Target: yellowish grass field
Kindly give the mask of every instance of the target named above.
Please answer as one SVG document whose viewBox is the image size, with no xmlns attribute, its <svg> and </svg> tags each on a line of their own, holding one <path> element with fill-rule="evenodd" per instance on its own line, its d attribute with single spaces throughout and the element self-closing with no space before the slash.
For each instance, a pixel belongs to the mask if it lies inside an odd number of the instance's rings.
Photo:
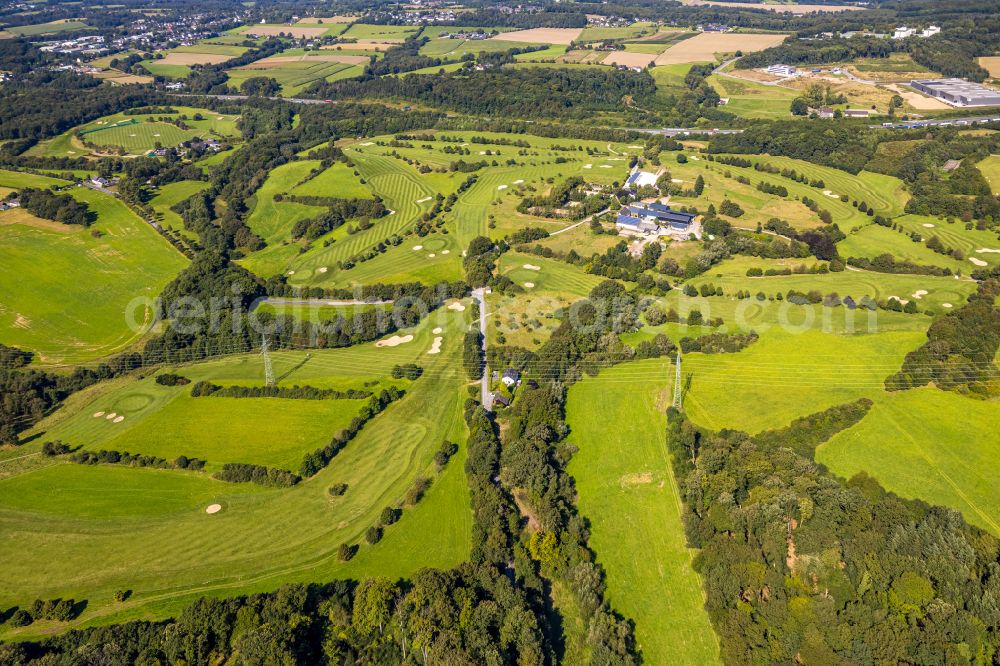
<svg viewBox="0 0 1000 666">
<path fill-rule="evenodd" d="M 762 9 L 777 12 L 796 14 L 803 14 L 815 12 L 830 12 L 853 11 L 864 9 L 864 7 L 851 5 L 828 5 L 806 4 L 771 4 L 763 2 L 755 3 L 732 2 L 717 0 L 682 0 L 683 3 L 691 6 L 704 5 L 731 7 L 742 9 Z"/>
<path fill-rule="evenodd" d="M 787 35 L 779 34 L 737 33 L 702 33 L 694 37 L 682 41 L 663 52 L 654 62 L 659 65 L 716 61 L 716 54 L 729 53 L 741 51 L 745 54 L 762 50 L 780 44 Z"/>
<path fill-rule="evenodd" d="M 365 51 L 377 51 L 375 52 L 385 51 L 398 45 L 402 40 L 395 42 L 387 40 L 378 41 L 360 40 L 354 43 L 339 43 L 335 45 L 328 45 L 320 47 L 325 50 Z"/>
<path fill-rule="evenodd" d="M 322 17 L 305 17 L 301 18 L 296 22 L 299 24 L 309 24 L 313 25 L 318 24 L 339 24 L 350 23 L 358 19 L 355 17 L 339 15 L 338 16 Z"/>
<path fill-rule="evenodd" d="M 530 43 L 567 45 L 579 38 L 583 29 L 575 28 L 534 28 L 503 33 L 490 39 L 506 41 Z"/>
<path fill-rule="evenodd" d="M 276 36 L 282 34 L 290 35 L 295 38 L 312 37 L 317 37 L 321 36 L 327 32 L 328 28 L 319 26 L 314 27 L 276 26 L 255 26 L 246 30 L 245 34 L 252 36 Z"/>
<path fill-rule="evenodd" d="M 173 65 L 183 65 L 185 66 L 203 64 L 217 64 L 226 62 L 235 56 L 211 53 L 179 52 L 172 52 L 166 54 L 158 63 Z"/>
<path fill-rule="evenodd" d="M 907 87 L 895 85 L 887 86 L 887 88 L 897 93 L 913 108 L 919 110 L 942 110 L 952 108 L 944 102 L 934 98 L 920 94 Z"/>
<path fill-rule="evenodd" d="M 996 78 L 1000 78 L 1000 56 L 985 56 L 979 58 L 979 64 L 988 71 L 991 77 Z"/>
<path fill-rule="evenodd" d="M 108 80 L 112 83 L 121 85 L 134 84 L 145 84 L 152 83 L 154 79 L 150 76 L 126 74 L 114 69 L 100 72 L 93 75 L 96 78 Z"/>
<path fill-rule="evenodd" d="M 645 67 L 654 61 L 658 57 L 654 54 L 640 53 L 633 53 L 622 51 L 610 53 L 603 61 L 603 64 L 612 65 L 621 65 L 629 67 Z"/>
</svg>

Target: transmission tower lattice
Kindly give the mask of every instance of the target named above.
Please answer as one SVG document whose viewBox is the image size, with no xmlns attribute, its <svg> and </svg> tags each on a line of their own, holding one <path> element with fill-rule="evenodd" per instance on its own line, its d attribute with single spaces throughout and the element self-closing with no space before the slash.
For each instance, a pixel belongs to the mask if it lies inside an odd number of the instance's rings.
<svg viewBox="0 0 1000 666">
<path fill-rule="evenodd" d="M 679 411 L 682 411 L 682 398 L 681 375 L 681 350 L 678 346 L 675 368 L 676 368 L 675 377 L 673 401 L 673 407 Z"/>
<path fill-rule="evenodd" d="M 262 335 L 262 345 L 261 352 L 264 361 L 265 379 L 265 386 L 273 386 L 275 382 L 274 377 L 272 363 L 269 354 L 269 344 L 266 336 Z"/>
</svg>

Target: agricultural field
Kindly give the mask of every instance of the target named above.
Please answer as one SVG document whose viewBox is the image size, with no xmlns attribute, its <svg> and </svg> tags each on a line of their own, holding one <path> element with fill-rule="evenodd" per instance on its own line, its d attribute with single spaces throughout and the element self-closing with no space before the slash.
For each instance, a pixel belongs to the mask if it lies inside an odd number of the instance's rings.
<svg viewBox="0 0 1000 666">
<path fill-rule="evenodd" d="M 314 82 L 319 80 L 332 81 L 355 77 L 362 74 L 369 58 L 358 55 L 331 55 L 327 56 L 276 56 L 256 62 L 246 66 L 227 70 L 230 85 L 239 88 L 248 78 L 263 77 L 273 78 L 279 83 L 282 96 L 292 96 L 303 91 Z"/>
<path fill-rule="evenodd" d="M 669 361 L 657 359 L 624 364 L 606 369 L 575 384 L 569 392 L 565 417 L 571 428 L 569 442 L 578 448 L 567 469 L 575 479 L 580 513 L 590 521 L 591 545 L 607 575 L 608 597 L 613 607 L 636 622 L 636 639 L 646 661 L 651 664 L 720 664 L 718 643 L 706 613 L 701 581 L 691 565 L 695 553 L 686 546 L 680 499 L 667 448 L 665 411 L 670 399 L 672 370 Z"/>
<path fill-rule="evenodd" d="M 340 35 L 346 27 L 340 24 L 324 25 L 255 25 L 238 28 L 234 33 L 254 37 L 265 37 L 282 36 L 298 39 Z"/>
<path fill-rule="evenodd" d="M 338 350 L 276 352 L 271 355 L 280 385 L 355 386 L 371 381 L 385 382 L 393 364 L 419 362 L 425 375 L 407 387 L 407 394 L 374 419 L 317 475 L 287 489 L 217 482 L 205 473 L 129 468 L 109 465 L 83 466 L 40 459 L 43 464 L 22 468 L 11 462 L 16 472 L 0 481 L 0 529 L 13 538 L 3 540 L 0 550 L 8 557 L 21 553 L 0 596 L 3 607 L 42 597 L 74 596 L 89 600 L 85 613 L 74 623 L 83 625 L 131 619 L 168 617 L 201 595 L 222 596 L 275 589 L 286 582 L 410 575 L 424 566 L 453 567 L 468 558 L 471 524 L 463 447 L 441 473 L 435 472 L 431 458 L 443 440 L 466 441 L 461 413 L 466 380 L 460 369 L 461 337 L 468 324 L 468 313 L 444 308 L 410 332 L 412 341 L 393 347 L 360 346 Z M 178 409 L 191 401 L 258 401 L 251 399 L 183 398 L 189 388 L 168 389 L 129 376 L 94 388 L 39 426 L 40 430 L 83 438 L 87 428 L 122 432 L 116 437 L 128 439 L 127 426 L 134 421 L 135 435 L 168 417 L 195 438 L 170 444 L 173 448 L 203 447 L 210 461 L 257 450 L 264 456 L 275 456 L 264 437 L 250 433 L 240 442 L 220 439 L 226 412 Z M 221 383 L 260 384 L 264 378 L 259 356 L 252 353 L 186 366 L 172 371 Z M 385 506 L 400 505 L 407 488 L 420 473 L 434 479 L 430 489 L 416 507 L 404 507 L 403 516 L 376 546 L 365 545 L 362 536 Z M 309 410 L 300 410 L 287 399 L 280 405 L 260 405 L 256 417 L 261 424 L 272 418 L 288 419 L 280 446 L 293 446 L 300 428 L 313 429 L 311 412 L 324 407 L 309 400 Z M 337 560 L 337 547 L 343 542 L 362 544 L 356 556 L 347 563 Z M 121 408 L 128 418 L 116 424 L 91 414 L 105 408 Z M 442 328 L 441 353 L 428 356 L 433 328 Z M 134 590 L 126 603 L 113 602 L 113 591 L 124 588 Z M 347 483 L 347 493 L 333 498 L 326 491 L 334 483 Z M 29 627 L 32 636 L 48 630 L 45 621 Z M 51 539 L 54 533 L 76 534 L 72 542 Z M 112 552 L 116 561 L 129 561 L 129 567 L 107 566 Z M 226 407 L 252 417 L 253 407 Z M 221 511 L 213 515 L 204 510 L 209 504 L 220 504 Z M 145 436 L 133 443 L 141 452 Z M 335 429 L 337 416 L 325 424 Z M 24 446 L 37 450 L 39 442 Z"/>
<path fill-rule="evenodd" d="M 73 188 L 68 192 L 91 207 L 98 220 L 88 229 L 38 219 L 19 208 L 0 213 L 0 253 L 4 258 L 4 269 L 0 274 L 0 342 L 36 352 L 40 362 L 48 364 L 84 362 L 121 351 L 141 339 L 152 322 L 153 312 L 149 304 L 187 262 L 180 254 L 120 202 L 110 196 L 83 188 Z M 11 188 L 65 186 L 65 181 L 0 170 L 0 186 Z M 148 299 L 131 306 L 134 299 Z"/>
<path fill-rule="evenodd" d="M 223 63 L 246 52 L 248 48 L 244 46 L 206 43 L 201 43 L 191 46 L 182 46 L 158 53 L 158 58 L 144 60 L 139 63 L 153 74 L 175 78 L 183 78 L 190 75 L 192 65 L 209 65 Z"/>
<path fill-rule="evenodd" d="M 838 434 L 817 449 L 816 458 L 841 477 L 849 478 L 862 471 L 874 477 L 889 490 L 907 498 L 916 498 L 957 509 L 969 522 L 1000 536 L 1000 495 L 991 473 L 1000 448 L 996 434 L 1000 429 L 1000 413 L 994 403 L 965 397 L 957 393 L 926 387 L 877 396 L 870 412 L 860 423 Z"/>
<path fill-rule="evenodd" d="M 655 24 L 647 22 L 636 22 L 629 26 L 621 27 L 609 27 L 593 26 L 585 28 L 576 41 L 583 43 L 610 40 L 633 39 L 646 36 L 651 36 L 656 33 L 658 28 Z"/>
<path fill-rule="evenodd" d="M 661 53 L 656 59 L 656 65 L 665 65 L 719 60 L 721 56 L 739 51 L 745 54 L 762 50 L 780 44 L 787 35 L 779 34 L 732 33 L 712 33 L 704 32 L 675 44 Z"/>
<path fill-rule="evenodd" d="M 340 37 L 344 39 L 390 42 L 402 42 L 408 37 L 414 35 L 421 29 L 417 26 L 373 25 L 354 23 Z"/>
<path fill-rule="evenodd" d="M 91 28 L 85 22 L 77 20 L 64 19 L 46 23 L 30 25 L 14 26 L 4 28 L 5 31 L 14 35 L 30 37 L 45 35 L 52 35 L 64 32 L 83 30 Z"/>
</svg>

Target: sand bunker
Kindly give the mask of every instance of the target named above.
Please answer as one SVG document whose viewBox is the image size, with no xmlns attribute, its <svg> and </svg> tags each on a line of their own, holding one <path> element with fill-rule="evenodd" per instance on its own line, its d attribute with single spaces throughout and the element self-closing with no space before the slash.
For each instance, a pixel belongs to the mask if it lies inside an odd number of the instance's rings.
<svg viewBox="0 0 1000 666">
<path fill-rule="evenodd" d="M 524 183 L 524 181 L 523 179 L 520 179 L 513 181 L 515 185 L 516 184 L 520 184 Z"/>
<path fill-rule="evenodd" d="M 928 290 L 924 290 L 920 289 L 922 290 L 918 290 L 912 294 L 912 297 L 919 300 L 920 299 L 924 296 L 928 294 Z"/>
<path fill-rule="evenodd" d="M 672 178 L 671 181 L 673 183 L 682 183 L 685 182 L 681 179 Z"/>
<path fill-rule="evenodd" d="M 328 271 L 328 267 L 321 267 L 316 271 L 319 273 L 325 273 Z"/>
<path fill-rule="evenodd" d="M 428 196 L 418 200 L 415 202 L 418 204 L 426 202 L 432 200 L 432 197 Z"/>
<path fill-rule="evenodd" d="M 534 288 L 535 284 L 532 282 L 525 282 L 524 285 L 524 287 L 529 289 Z"/>
<path fill-rule="evenodd" d="M 415 251 L 419 251 L 423 249 L 423 246 L 421 245 L 417 245 L 412 248 Z"/>
<path fill-rule="evenodd" d="M 693 155 L 689 157 L 690 160 L 699 161 L 700 161 L 700 158 L 696 156 Z"/>
<path fill-rule="evenodd" d="M 108 420 L 112 420 L 118 416 L 115 412 L 112 412 L 108 414 L 104 417 Z"/>
<path fill-rule="evenodd" d="M 841 197 L 838 195 L 833 193 L 833 192 L 829 190 L 825 190 L 824 189 L 823 194 L 828 197 L 835 198 L 839 199 Z"/>
<path fill-rule="evenodd" d="M 208 514 L 214 514 L 220 512 L 222 508 L 220 504 L 212 504 L 205 508 L 205 512 Z"/>
<path fill-rule="evenodd" d="M 890 295 L 887 300 L 894 299 L 895 299 L 904 305 L 908 303 L 910 299 L 904 299 L 898 296 L 894 295 Z"/>
<path fill-rule="evenodd" d="M 440 353 L 441 344 L 443 339 L 442 337 L 435 337 L 432 344 L 431 348 L 426 352 L 429 354 L 436 354 Z"/>
<path fill-rule="evenodd" d="M 926 228 L 934 228 L 935 226 L 934 224 L 930 223 L 924 223 L 922 226 Z"/>
<path fill-rule="evenodd" d="M 594 166 L 591 164 L 586 164 L 581 168 L 588 169 L 590 169 Z"/>
<path fill-rule="evenodd" d="M 431 258 L 437 257 L 435 253 L 430 253 L 428 256 Z"/>
<path fill-rule="evenodd" d="M 450 250 L 446 249 L 441 251 L 441 254 L 445 255 L 450 254 Z"/>
<path fill-rule="evenodd" d="M 950 303 L 949 303 L 945 302 L 947 303 L 942 303 L 942 306 L 945 308 L 951 308 L 954 306 Z"/>
<path fill-rule="evenodd" d="M 972 263 L 977 266 L 983 267 L 988 265 L 989 264 L 985 261 L 974 257 L 970 257 L 969 260 Z"/>
<path fill-rule="evenodd" d="M 401 336 L 395 335 L 391 337 L 377 342 L 376 341 L 375 346 L 380 348 L 383 347 L 394 347 L 409 342 L 413 340 L 413 336 L 409 335 Z"/>
<path fill-rule="evenodd" d="M 465 310 L 466 308 L 461 302 L 455 301 L 447 306 L 447 309 L 460 312 Z"/>
<path fill-rule="evenodd" d="M 982 248 L 976 249 L 976 253 L 1000 253 L 1000 249 Z"/>
<path fill-rule="evenodd" d="M 600 168 L 609 169 L 614 167 L 611 165 L 603 164 L 605 165 L 600 165 Z"/>
<path fill-rule="evenodd" d="M 98 411 L 93 414 L 94 419 L 95 418 L 98 418 L 105 415 L 105 412 L 103 411 Z"/>
<path fill-rule="evenodd" d="M 525 264 L 524 263 L 523 268 L 528 270 L 539 271 L 540 271 L 542 267 L 531 264 Z"/>
<path fill-rule="evenodd" d="M 501 185 L 497 187 L 497 190 L 503 190 L 508 188 L 508 186 L 506 185 Z"/>
<path fill-rule="evenodd" d="M 444 330 L 440 327 L 437 327 L 432 330 L 433 335 L 434 334 L 437 335 L 442 333 L 443 331 Z"/>
<path fill-rule="evenodd" d="M 120 415 L 113 419 L 113 423 L 119 423 L 125 420 L 125 416 Z"/>
</svg>

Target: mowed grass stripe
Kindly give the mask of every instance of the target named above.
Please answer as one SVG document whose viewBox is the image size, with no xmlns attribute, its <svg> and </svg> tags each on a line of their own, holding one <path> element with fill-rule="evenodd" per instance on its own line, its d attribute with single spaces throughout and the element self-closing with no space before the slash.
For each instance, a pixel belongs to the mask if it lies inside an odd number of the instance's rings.
<svg viewBox="0 0 1000 666">
<path fill-rule="evenodd" d="M 597 377 L 587 377 L 570 388 L 567 404 L 567 420 L 571 428 L 570 442 L 578 447 L 568 468 L 575 480 L 580 511 L 590 522 L 590 543 L 607 575 L 607 595 L 613 608 L 635 622 L 636 640 L 647 664 L 719 664 L 719 647 L 704 606 L 705 600 L 699 577 L 692 568 L 692 551 L 686 547 L 680 501 L 666 445 L 664 403 L 669 398 L 671 370 L 668 361 L 656 359 L 605 369 Z M 644 379 L 633 379 L 640 372 Z"/>
</svg>

